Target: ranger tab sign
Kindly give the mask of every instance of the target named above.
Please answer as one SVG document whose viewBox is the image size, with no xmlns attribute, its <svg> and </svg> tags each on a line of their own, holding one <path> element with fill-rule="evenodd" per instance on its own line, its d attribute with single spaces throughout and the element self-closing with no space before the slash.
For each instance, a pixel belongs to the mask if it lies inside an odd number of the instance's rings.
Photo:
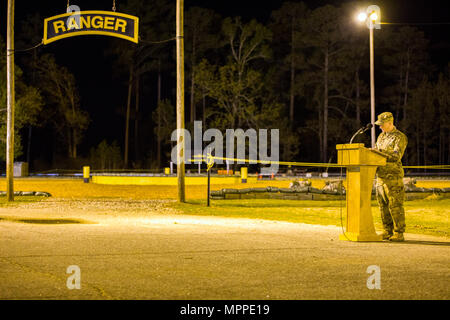
<svg viewBox="0 0 450 320">
<path fill-rule="evenodd" d="M 139 18 L 131 15 L 120 13 L 105 11 L 80 11 L 62 14 L 44 19 L 44 34 L 43 43 L 46 44 L 68 37 L 83 35 L 103 35 L 116 37 L 138 43 L 138 38 Z"/>
</svg>

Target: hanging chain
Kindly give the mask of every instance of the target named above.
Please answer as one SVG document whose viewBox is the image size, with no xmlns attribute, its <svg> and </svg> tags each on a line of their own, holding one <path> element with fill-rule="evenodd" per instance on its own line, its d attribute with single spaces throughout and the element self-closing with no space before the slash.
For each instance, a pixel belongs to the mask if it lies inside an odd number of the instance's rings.
<svg viewBox="0 0 450 320">
<path fill-rule="evenodd" d="M 113 0 L 113 5 L 112 9 L 115 13 L 116 9 L 116 2 L 117 1 Z M 71 7 L 70 6 L 70 0 L 68 0 L 67 3 L 67 8 Z"/>
<path fill-rule="evenodd" d="M 116 9 L 116 2 L 117 1 L 113 0 L 113 5 L 112 9 L 115 13 Z M 71 7 L 70 6 L 70 0 L 68 0 L 67 3 L 67 8 Z"/>
</svg>

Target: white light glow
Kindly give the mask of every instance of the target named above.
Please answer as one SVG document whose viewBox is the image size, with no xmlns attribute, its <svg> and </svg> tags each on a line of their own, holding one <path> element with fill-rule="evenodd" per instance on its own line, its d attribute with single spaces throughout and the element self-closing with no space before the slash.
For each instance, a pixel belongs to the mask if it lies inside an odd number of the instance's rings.
<svg viewBox="0 0 450 320">
<path fill-rule="evenodd" d="M 357 19 L 358 21 L 362 22 L 366 21 L 367 17 L 367 14 L 363 12 L 362 12 L 357 15 Z"/>
</svg>

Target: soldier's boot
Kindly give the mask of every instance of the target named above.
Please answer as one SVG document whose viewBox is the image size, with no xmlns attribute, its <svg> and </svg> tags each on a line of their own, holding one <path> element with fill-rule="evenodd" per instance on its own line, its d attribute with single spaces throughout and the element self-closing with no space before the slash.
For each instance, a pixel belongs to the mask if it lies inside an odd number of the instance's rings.
<svg viewBox="0 0 450 320">
<path fill-rule="evenodd" d="M 396 242 L 400 242 L 404 241 L 404 238 L 403 233 L 395 232 L 395 234 L 388 239 L 391 241 Z"/>
<path fill-rule="evenodd" d="M 393 236 L 393 232 L 391 231 L 385 231 L 380 235 L 382 236 L 382 240 L 388 240 Z"/>
</svg>

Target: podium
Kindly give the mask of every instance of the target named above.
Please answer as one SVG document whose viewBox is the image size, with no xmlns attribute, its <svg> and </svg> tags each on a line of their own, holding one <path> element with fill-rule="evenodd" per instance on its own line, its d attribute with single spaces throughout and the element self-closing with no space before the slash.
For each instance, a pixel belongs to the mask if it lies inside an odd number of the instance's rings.
<svg viewBox="0 0 450 320">
<path fill-rule="evenodd" d="M 356 143 L 352 144 L 340 144 L 336 145 L 338 156 L 338 164 L 346 167 L 346 208 L 347 216 L 346 233 L 339 236 L 339 240 L 362 241 L 381 241 L 382 237 L 375 232 L 371 208 L 371 199 L 373 183 L 377 167 L 386 165 L 386 155 L 380 152 L 366 148 L 363 143 Z"/>
</svg>

